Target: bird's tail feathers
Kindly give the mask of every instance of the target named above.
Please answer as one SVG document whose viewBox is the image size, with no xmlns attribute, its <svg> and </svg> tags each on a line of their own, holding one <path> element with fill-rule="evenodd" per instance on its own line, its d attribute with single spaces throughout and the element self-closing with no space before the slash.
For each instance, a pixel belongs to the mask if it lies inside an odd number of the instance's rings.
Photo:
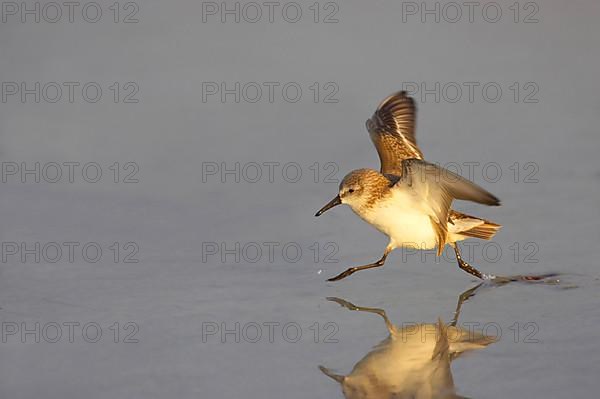
<svg viewBox="0 0 600 399">
<path fill-rule="evenodd" d="M 451 223 L 455 226 L 449 225 L 449 226 L 452 233 L 474 238 L 489 240 L 495 236 L 495 235 L 502 226 L 491 221 L 457 212 L 452 210 L 450 216 Z"/>
</svg>

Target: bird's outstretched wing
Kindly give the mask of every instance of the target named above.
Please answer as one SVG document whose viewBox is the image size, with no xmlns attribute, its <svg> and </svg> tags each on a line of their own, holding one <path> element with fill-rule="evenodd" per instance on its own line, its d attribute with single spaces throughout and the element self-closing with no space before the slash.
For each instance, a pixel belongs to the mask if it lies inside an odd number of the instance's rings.
<svg viewBox="0 0 600 399">
<path fill-rule="evenodd" d="M 394 94 L 382 101 L 373 115 L 365 124 L 379 155 L 381 163 L 381 173 L 385 174 L 402 175 L 402 160 L 411 158 L 424 159 L 422 154 L 416 143 L 415 132 L 416 107 L 413 99 L 407 95 L 405 90 Z"/>
<path fill-rule="evenodd" d="M 430 217 L 437 234 L 438 248 L 438 255 L 440 255 L 446 242 L 447 232 L 448 215 L 453 199 L 470 201 L 482 204 L 494 206 L 500 205 L 499 199 L 474 183 L 446 169 L 419 159 L 406 159 L 401 162 L 402 170 L 401 176 L 395 184 L 411 190 L 422 199 L 423 203 L 430 208 Z"/>
</svg>

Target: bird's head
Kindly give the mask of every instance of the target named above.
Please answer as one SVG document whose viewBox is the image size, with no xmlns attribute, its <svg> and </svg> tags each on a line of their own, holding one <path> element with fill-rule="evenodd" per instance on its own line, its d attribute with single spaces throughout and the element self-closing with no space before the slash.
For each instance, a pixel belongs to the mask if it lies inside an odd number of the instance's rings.
<svg viewBox="0 0 600 399">
<path fill-rule="evenodd" d="M 338 195 L 317 212 L 315 216 L 319 216 L 335 206 L 342 204 L 347 204 L 356 212 L 365 207 L 368 207 L 376 198 L 380 196 L 387 190 L 389 190 L 389 180 L 377 171 L 369 169 L 358 169 L 347 174 L 340 183 Z"/>
</svg>

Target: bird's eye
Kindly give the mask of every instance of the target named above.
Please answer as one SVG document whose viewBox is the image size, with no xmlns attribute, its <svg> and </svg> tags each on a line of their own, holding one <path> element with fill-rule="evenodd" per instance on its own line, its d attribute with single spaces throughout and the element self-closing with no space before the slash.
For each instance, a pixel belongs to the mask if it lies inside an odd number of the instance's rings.
<svg viewBox="0 0 600 399">
<path fill-rule="evenodd" d="M 356 190 L 352 189 L 349 189 L 348 192 L 350 193 L 352 193 Z"/>
</svg>

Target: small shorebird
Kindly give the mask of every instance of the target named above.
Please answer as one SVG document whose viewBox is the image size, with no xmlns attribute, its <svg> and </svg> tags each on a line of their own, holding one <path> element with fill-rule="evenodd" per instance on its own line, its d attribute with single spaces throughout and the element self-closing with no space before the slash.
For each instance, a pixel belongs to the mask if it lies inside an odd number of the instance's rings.
<svg viewBox="0 0 600 399">
<path fill-rule="evenodd" d="M 490 221 L 451 210 L 453 199 L 465 200 L 492 206 L 500 205 L 498 198 L 472 182 L 448 170 L 424 161 L 415 139 L 415 119 L 416 109 L 414 101 L 403 91 L 394 94 L 382 101 L 373 115 L 365 124 L 379 155 L 381 166 L 380 172 L 370 169 L 357 169 L 346 175 L 340 184 L 338 195 L 314 215 L 319 216 L 336 205 L 348 204 L 357 215 L 389 237 L 389 242 L 381 259 L 373 263 L 350 268 L 327 281 L 340 280 L 358 271 L 383 266 L 389 253 L 399 247 L 412 248 L 424 250 L 436 248 L 439 257 L 447 243 L 453 247 L 460 269 L 481 279 L 494 277 L 485 275 L 462 259 L 457 242 L 472 237 L 490 240 L 501 226 Z"/>
</svg>

